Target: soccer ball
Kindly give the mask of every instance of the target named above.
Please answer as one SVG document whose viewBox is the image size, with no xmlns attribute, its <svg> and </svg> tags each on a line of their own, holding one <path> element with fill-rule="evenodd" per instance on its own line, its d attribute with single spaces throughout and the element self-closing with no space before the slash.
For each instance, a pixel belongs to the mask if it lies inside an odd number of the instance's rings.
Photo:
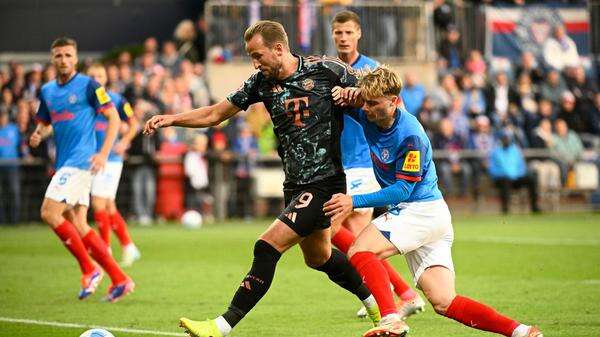
<svg viewBox="0 0 600 337">
<path fill-rule="evenodd" d="M 190 229 L 197 229 L 201 227 L 202 225 L 202 216 L 198 211 L 194 210 L 187 210 L 183 215 L 181 219 L 181 221 L 184 227 Z"/>
<path fill-rule="evenodd" d="M 82 337 L 115 337 L 112 333 L 106 330 L 97 328 L 96 328 L 85 331 L 79 336 Z"/>
</svg>

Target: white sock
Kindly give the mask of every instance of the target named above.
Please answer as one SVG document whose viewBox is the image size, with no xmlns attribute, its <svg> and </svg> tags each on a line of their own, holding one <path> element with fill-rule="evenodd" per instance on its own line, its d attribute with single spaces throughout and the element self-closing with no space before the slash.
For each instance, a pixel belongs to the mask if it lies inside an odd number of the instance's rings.
<svg viewBox="0 0 600 337">
<path fill-rule="evenodd" d="M 373 295 L 371 295 L 362 301 L 363 305 L 367 308 L 371 308 L 377 306 L 377 303 Z"/>
<path fill-rule="evenodd" d="M 384 315 L 386 316 L 382 317 L 380 325 L 392 322 L 400 321 L 401 319 L 399 314 L 397 313 L 391 313 L 393 314 Z"/>
<path fill-rule="evenodd" d="M 525 324 L 521 324 L 513 331 L 512 336 L 513 337 L 526 337 L 529 330 L 530 326 L 524 325 Z"/>
<path fill-rule="evenodd" d="M 232 328 L 228 322 L 222 317 L 224 316 L 220 316 L 215 319 L 215 322 L 218 328 L 223 336 L 227 336 L 232 330 Z"/>
</svg>

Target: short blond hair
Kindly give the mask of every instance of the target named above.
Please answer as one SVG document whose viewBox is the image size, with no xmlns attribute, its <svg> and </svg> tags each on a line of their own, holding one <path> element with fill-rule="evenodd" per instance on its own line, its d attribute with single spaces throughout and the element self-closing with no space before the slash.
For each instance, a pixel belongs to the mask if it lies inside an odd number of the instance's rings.
<svg viewBox="0 0 600 337">
<path fill-rule="evenodd" d="M 398 96 L 402 89 L 402 82 L 399 76 L 385 65 L 381 65 L 374 70 L 363 73 L 359 81 L 359 86 L 361 90 L 363 98 L 370 99 L 387 96 Z"/>
<path fill-rule="evenodd" d="M 283 26 L 278 22 L 267 20 L 261 20 L 248 27 L 244 34 L 244 38 L 245 42 L 248 42 L 257 34 L 261 36 L 265 45 L 271 49 L 276 43 L 282 43 L 286 49 L 289 49 L 288 37 Z"/>
</svg>

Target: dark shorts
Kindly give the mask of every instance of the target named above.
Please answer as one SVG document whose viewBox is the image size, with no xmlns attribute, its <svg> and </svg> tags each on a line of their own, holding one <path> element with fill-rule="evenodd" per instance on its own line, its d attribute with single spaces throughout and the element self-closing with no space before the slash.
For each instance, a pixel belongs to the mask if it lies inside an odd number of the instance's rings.
<svg viewBox="0 0 600 337">
<path fill-rule="evenodd" d="M 317 230 L 321 230 L 330 227 L 330 218 L 325 215 L 322 209 L 324 203 L 330 200 L 332 195 L 339 193 L 346 193 L 346 187 L 345 176 L 339 175 L 314 183 L 301 186 L 296 186 L 289 188 L 284 188 L 284 197 L 286 207 L 278 217 L 278 219 L 285 223 L 301 237 L 305 237 Z"/>
</svg>

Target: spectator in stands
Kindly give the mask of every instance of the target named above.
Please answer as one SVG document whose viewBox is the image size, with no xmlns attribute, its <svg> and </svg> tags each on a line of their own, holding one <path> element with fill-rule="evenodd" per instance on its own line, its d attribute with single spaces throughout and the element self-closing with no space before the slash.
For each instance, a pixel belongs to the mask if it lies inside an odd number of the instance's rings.
<svg viewBox="0 0 600 337">
<path fill-rule="evenodd" d="M 20 184 L 19 149 L 21 140 L 18 128 L 15 124 L 9 122 L 9 115 L 7 110 L 0 108 L 0 224 L 15 224 L 19 221 L 20 203 L 21 199 Z"/>
<path fill-rule="evenodd" d="M 514 89 L 509 85 L 508 78 L 505 72 L 498 72 L 494 77 L 495 81 L 489 85 L 486 91 L 486 103 L 488 116 L 500 115 L 504 115 L 508 113 L 509 102 L 515 101 L 517 95 Z"/>
<path fill-rule="evenodd" d="M 486 110 L 486 105 L 485 96 L 482 90 L 478 87 L 474 86 L 472 78 L 470 74 L 466 74 L 462 76 L 461 82 L 463 101 L 463 109 L 465 113 L 470 117 L 475 117 L 482 114 L 485 114 Z"/>
<path fill-rule="evenodd" d="M 173 108 L 174 113 L 185 112 L 193 109 L 193 100 L 190 91 L 189 85 L 187 81 L 184 77 L 178 76 L 174 81 L 175 92 Z"/>
<path fill-rule="evenodd" d="M 187 19 L 180 22 L 177 26 L 174 33 L 174 37 L 176 41 L 178 48 L 178 54 L 185 58 L 189 60 L 193 63 L 200 62 L 201 59 L 200 54 L 194 42 L 195 42 L 197 35 L 195 27 L 193 21 Z"/>
<path fill-rule="evenodd" d="M 37 98 L 42 85 L 42 73 L 43 67 L 38 63 L 34 63 L 32 67 L 31 71 L 26 74 L 26 86 L 24 91 L 23 98 L 29 100 L 33 100 Z"/>
<path fill-rule="evenodd" d="M 466 196 L 471 174 L 471 167 L 465 162 L 461 162 L 459 152 L 466 148 L 464 140 L 454 133 L 454 129 L 452 123 L 449 119 L 445 118 L 440 121 L 439 128 L 439 132 L 434 135 L 433 142 L 433 149 L 445 151 L 448 155 L 446 159 L 438 161 L 436 167 L 438 169 L 440 181 L 446 193 L 450 195 L 457 195 L 462 197 Z M 454 187 L 454 178 L 458 178 L 459 182 L 458 195 Z"/>
<path fill-rule="evenodd" d="M 156 57 L 153 53 L 149 52 L 145 52 L 136 60 L 138 64 L 135 70 L 141 71 L 144 77 L 144 81 L 148 82 L 150 77 L 156 75 L 157 68 L 162 66 L 156 64 Z"/>
<path fill-rule="evenodd" d="M 533 83 L 537 85 L 541 84 L 544 79 L 544 74 L 541 68 L 538 64 L 536 58 L 532 52 L 526 51 L 522 53 L 520 62 L 515 69 L 514 73 L 516 78 L 518 78 L 524 74 L 528 75 Z"/>
<path fill-rule="evenodd" d="M 162 52 L 159 58 L 159 63 L 169 71 L 171 75 L 175 75 L 179 71 L 179 67 L 181 59 L 177 50 L 177 47 L 174 41 L 168 40 L 163 43 L 162 48 Z"/>
<path fill-rule="evenodd" d="M 0 99 L 0 110 L 4 110 L 9 114 L 9 118 L 12 118 L 16 113 L 16 108 L 14 100 L 14 95 L 10 87 L 7 85 L 2 88 Z"/>
<path fill-rule="evenodd" d="M 204 63 L 206 59 L 206 36 L 208 29 L 206 21 L 203 15 L 200 15 L 196 23 L 197 32 L 197 36 L 195 42 L 195 46 L 198 52 L 199 60 L 198 58 L 197 62 Z"/>
<path fill-rule="evenodd" d="M 138 221 L 143 225 L 148 225 L 152 222 L 156 195 L 156 177 L 154 167 L 155 162 L 154 159 L 157 149 L 158 140 L 155 134 L 146 136 L 138 133 L 131 143 L 128 153 L 131 158 L 138 164 L 133 167 L 131 178 L 131 185 L 133 193 L 133 207 Z M 134 115 L 142 125 L 151 116 L 152 107 L 151 104 L 142 100 L 138 100 L 134 105 Z"/>
<path fill-rule="evenodd" d="M 567 91 L 568 89 L 561 77 L 559 71 L 553 70 L 548 72 L 546 81 L 541 86 L 541 97 L 548 100 L 552 102 L 555 107 L 559 107 L 559 101 L 561 97 L 563 92 Z"/>
<path fill-rule="evenodd" d="M 120 65 L 127 65 L 131 66 L 133 63 L 133 59 L 131 54 L 129 51 L 125 50 L 125 51 L 120 52 L 117 58 L 117 64 Z"/>
<path fill-rule="evenodd" d="M 549 68 L 559 71 L 563 71 L 567 67 L 577 67 L 580 63 L 578 51 L 574 42 L 566 33 L 565 28 L 561 25 L 554 27 L 553 37 L 548 38 L 544 44 L 543 51 L 543 57 L 546 64 Z"/>
<path fill-rule="evenodd" d="M 450 26 L 450 25 L 454 23 L 453 12 L 452 6 L 444 0 L 434 0 L 434 6 L 433 19 L 437 34 L 440 35 L 447 32 Z"/>
<path fill-rule="evenodd" d="M 206 156 L 208 141 L 206 134 L 197 134 L 194 138 L 190 151 L 187 152 L 184 159 L 184 171 L 189 180 L 189 191 L 186 198 L 186 208 L 198 210 L 203 215 L 204 219 L 208 219 L 212 218 L 212 206 L 214 201 L 210 191 L 209 182 L 208 162 Z"/>
<path fill-rule="evenodd" d="M 465 62 L 465 67 L 466 71 L 475 76 L 485 77 L 486 73 L 487 67 L 486 63 L 482 56 L 481 51 L 474 49 L 469 52 L 469 56 Z"/>
<path fill-rule="evenodd" d="M 586 132 L 588 128 L 583 118 L 584 112 L 580 111 L 577 107 L 575 97 L 571 92 L 567 91 L 562 93 L 560 100 L 560 108 L 558 118 L 565 121 L 569 129 L 575 132 L 579 133 Z"/>
<path fill-rule="evenodd" d="M 576 102 L 575 110 L 581 113 L 581 117 L 586 127 L 580 132 L 593 133 L 593 123 L 594 101 L 596 93 L 598 93 L 598 86 L 592 81 L 587 78 L 586 73 L 583 67 L 581 66 L 573 69 L 573 78 L 568 83 L 569 91 L 574 95 Z"/>
<path fill-rule="evenodd" d="M 146 84 L 144 93 L 142 97 L 145 101 L 149 102 L 153 105 L 156 110 L 161 111 L 166 111 L 167 106 L 164 103 L 161 98 L 161 84 L 162 84 L 160 76 L 154 75 L 149 78 Z M 173 111 L 167 112 L 165 113 L 173 113 Z"/>
<path fill-rule="evenodd" d="M 547 118 L 540 119 L 539 126 L 533 129 L 532 134 L 530 145 L 531 148 L 542 149 L 550 149 L 553 147 L 553 143 L 554 135 L 552 131 L 552 124 L 551 120 Z"/>
<path fill-rule="evenodd" d="M 133 75 L 132 70 L 129 64 L 121 64 L 119 65 L 118 66 L 118 77 L 116 85 L 116 87 L 120 89 L 119 93 L 123 94 L 132 81 L 133 79 Z"/>
<path fill-rule="evenodd" d="M 490 160 L 489 173 L 500 193 L 502 212 L 507 215 L 509 208 L 509 200 L 512 189 L 517 189 L 523 187 L 528 187 L 531 211 L 535 213 L 539 212 L 537 189 L 537 180 L 534 174 L 528 172 L 524 157 L 520 148 L 516 145 L 510 132 L 503 131 L 500 137 L 500 144 L 496 145 L 490 156 Z"/>
<path fill-rule="evenodd" d="M 143 52 L 145 53 L 149 53 L 156 57 L 158 53 L 158 42 L 156 38 L 152 36 L 145 38 L 143 45 Z"/>
<path fill-rule="evenodd" d="M 236 215 L 242 218 L 249 219 L 253 217 L 252 186 L 252 172 L 255 166 L 256 157 L 258 152 L 258 146 L 255 138 L 252 133 L 248 124 L 244 122 L 238 123 L 238 133 L 232 143 L 232 150 L 236 156 L 237 162 L 235 169 L 236 185 Z"/>
<path fill-rule="evenodd" d="M 474 158 L 469 163 L 472 168 L 473 176 L 472 183 L 474 196 L 476 200 L 479 198 L 480 194 L 481 179 L 488 170 L 489 166 L 489 159 L 488 157 L 495 145 L 495 139 L 492 130 L 490 119 L 486 116 L 478 116 L 475 120 L 475 127 L 473 132 L 470 136 L 468 144 L 469 149 L 478 151 L 480 155 L 483 155 L 483 158 Z"/>
<path fill-rule="evenodd" d="M 449 108 L 452 103 L 453 97 L 460 94 L 460 91 L 457 85 L 455 77 L 452 74 L 448 73 L 443 75 L 441 79 L 441 85 L 436 88 L 431 95 L 435 102 L 435 105 L 440 109 L 445 110 Z"/>
<path fill-rule="evenodd" d="M 470 126 L 469 120 L 463 108 L 463 100 L 461 95 L 456 95 L 453 99 L 450 107 L 447 112 L 446 116 L 451 122 L 454 128 L 454 131 L 461 139 L 466 140 L 469 138 Z"/>
<path fill-rule="evenodd" d="M 440 56 L 446 60 L 447 68 L 450 71 L 460 70 L 462 66 L 462 50 L 460 40 L 460 34 L 458 30 L 454 25 L 450 25 L 446 34 L 440 45 L 439 50 Z"/>
<path fill-rule="evenodd" d="M 42 74 L 42 79 L 43 83 L 46 83 L 55 79 L 56 77 L 56 70 L 52 63 L 48 63 L 45 67 Z"/>
<path fill-rule="evenodd" d="M 418 82 L 417 74 L 411 71 L 405 72 L 405 78 L 402 89 L 401 94 L 402 99 L 406 109 L 409 113 L 413 115 L 418 117 L 417 114 L 422 104 L 423 100 L 425 96 L 425 89 L 423 85 Z"/>
<path fill-rule="evenodd" d="M 434 138 L 433 137 L 433 132 L 438 129 L 439 122 L 443 118 L 443 114 L 441 110 L 437 107 L 435 102 L 431 96 L 425 96 L 421 108 L 417 114 L 419 122 L 422 124 L 430 139 Z"/>
<path fill-rule="evenodd" d="M 180 71 L 179 69 L 180 76 L 186 80 L 190 89 L 195 107 L 200 107 L 210 105 L 212 100 L 208 84 L 204 76 L 204 68 L 202 64 L 193 64 L 188 60 L 183 60 L 180 65 Z"/>
<path fill-rule="evenodd" d="M 567 123 L 561 119 L 557 119 L 554 124 L 556 132 L 552 141 L 552 149 L 556 155 L 560 166 L 563 183 L 567 181 L 567 174 L 573 169 L 573 165 L 579 160 L 584 150 L 582 142 L 580 138 L 573 130 L 569 130 Z"/>
<path fill-rule="evenodd" d="M 136 101 L 144 96 L 145 88 L 145 79 L 142 71 L 135 71 L 133 74 L 133 78 L 131 82 L 127 85 L 123 94 L 126 99 L 134 105 Z"/>
</svg>

